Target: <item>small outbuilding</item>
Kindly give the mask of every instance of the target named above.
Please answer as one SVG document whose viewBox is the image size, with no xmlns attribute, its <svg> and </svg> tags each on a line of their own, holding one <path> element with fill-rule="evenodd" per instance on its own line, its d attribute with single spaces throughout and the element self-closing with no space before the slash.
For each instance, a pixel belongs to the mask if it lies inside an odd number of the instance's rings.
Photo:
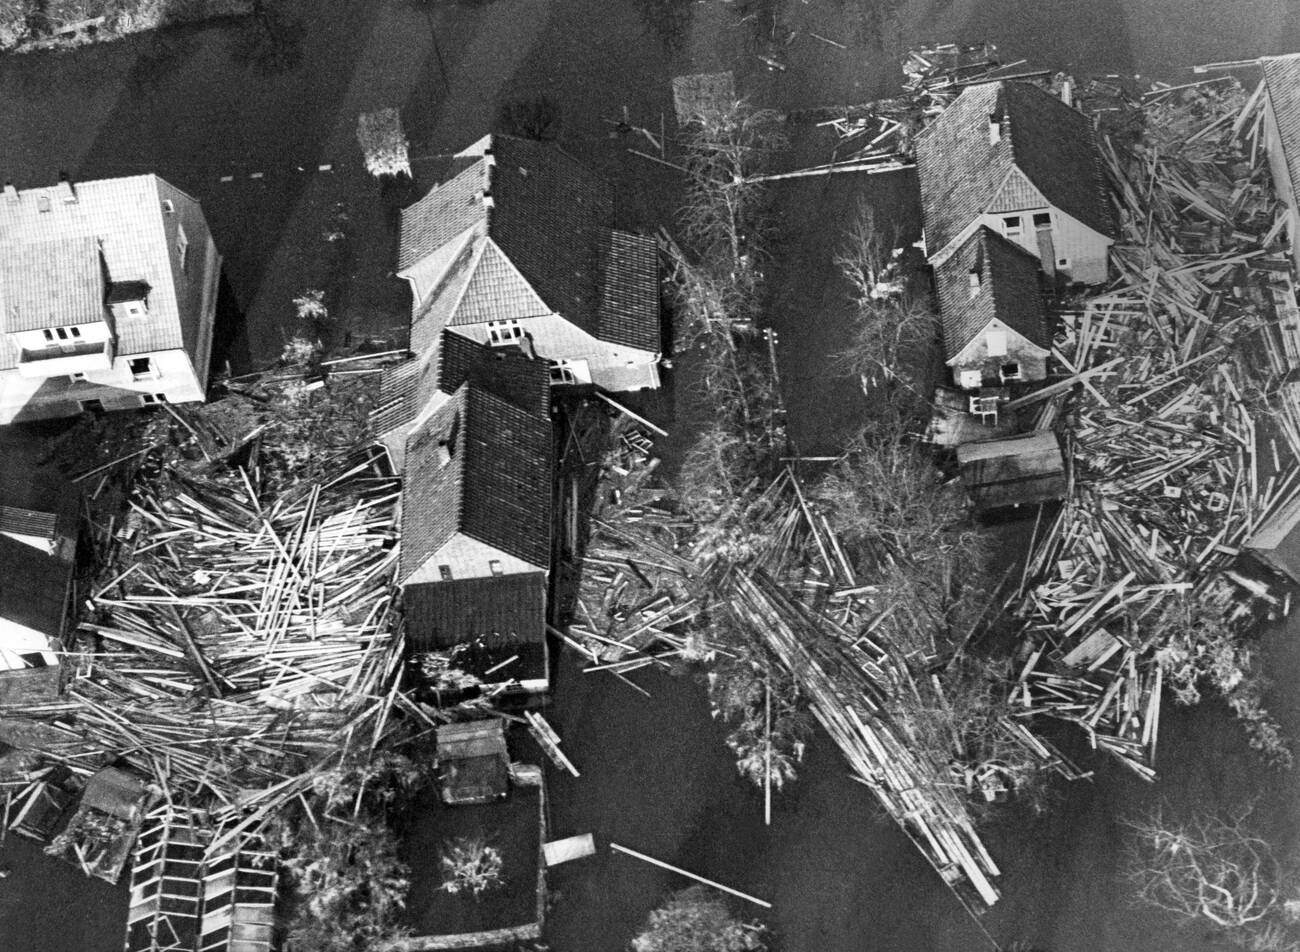
<svg viewBox="0 0 1300 952">
<path fill-rule="evenodd" d="M 1037 431 L 1009 438 L 966 444 L 956 448 L 961 480 L 976 508 L 981 513 L 1023 505 L 1059 500 L 1063 498 L 1068 487 L 1064 458 L 1057 435 L 1051 431 Z"/>
</svg>

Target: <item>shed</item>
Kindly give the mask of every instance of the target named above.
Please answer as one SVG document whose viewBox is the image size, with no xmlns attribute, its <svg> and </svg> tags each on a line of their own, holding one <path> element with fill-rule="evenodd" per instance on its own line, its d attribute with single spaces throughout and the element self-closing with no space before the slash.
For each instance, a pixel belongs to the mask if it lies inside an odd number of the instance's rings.
<svg viewBox="0 0 1300 952">
<path fill-rule="evenodd" d="M 497 719 L 439 726 L 437 730 L 438 775 L 444 801 L 449 804 L 486 803 L 505 798 L 509 791 L 509 760 L 502 722 Z"/>
<path fill-rule="evenodd" d="M 979 512 L 1062 499 L 1066 491 L 1067 484 L 1064 459 L 1057 436 L 1053 431 L 1038 431 L 1010 438 L 965 444 L 957 448 L 957 458 L 962 482 Z"/>
</svg>

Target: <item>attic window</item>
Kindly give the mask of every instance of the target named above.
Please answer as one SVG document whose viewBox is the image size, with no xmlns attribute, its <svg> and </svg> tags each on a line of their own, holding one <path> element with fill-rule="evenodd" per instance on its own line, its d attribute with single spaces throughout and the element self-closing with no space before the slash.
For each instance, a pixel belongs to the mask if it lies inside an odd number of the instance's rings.
<svg viewBox="0 0 1300 952">
<path fill-rule="evenodd" d="M 438 568 L 440 579 L 443 581 L 450 581 L 453 577 L 450 565 L 444 564 L 440 564 Z"/>
<path fill-rule="evenodd" d="M 150 379 L 157 376 L 150 357 L 131 358 L 129 364 L 129 368 L 132 375 L 132 379 L 136 381 Z"/>
<path fill-rule="evenodd" d="M 174 203 L 169 199 L 163 199 L 161 203 L 162 211 L 166 214 L 173 214 L 175 211 Z"/>
<path fill-rule="evenodd" d="M 1051 216 L 1050 212 L 1044 212 L 1042 213 L 1035 213 L 1032 217 L 1032 221 L 1035 228 L 1040 228 L 1051 227 Z"/>
<path fill-rule="evenodd" d="M 513 344 L 523 338 L 523 330 L 518 321 L 512 319 L 507 321 L 487 322 L 489 342 L 490 346 L 504 346 Z"/>
<path fill-rule="evenodd" d="M 493 559 L 488 562 L 489 572 L 494 576 L 499 576 L 503 574 L 502 568 L 500 560 Z"/>
<path fill-rule="evenodd" d="M 1002 219 L 1004 235 L 1008 238 L 1018 237 L 1021 233 L 1022 229 L 1022 217 L 1018 216 L 1007 216 Z"/>
</svg>

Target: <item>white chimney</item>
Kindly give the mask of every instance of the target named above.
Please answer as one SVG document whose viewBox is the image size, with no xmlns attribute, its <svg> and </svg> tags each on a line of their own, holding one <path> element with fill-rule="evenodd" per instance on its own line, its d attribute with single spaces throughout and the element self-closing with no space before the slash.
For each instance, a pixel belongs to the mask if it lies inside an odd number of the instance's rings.
<svg viewBox="0 0 1300 952">
<path fill-rule="evenodd" d="M 997 145 L 1001 140 L 1001 124 L 997 115 L 990 115 L 988 118 L 988 135 L 990 145 Z"/>
</svg>

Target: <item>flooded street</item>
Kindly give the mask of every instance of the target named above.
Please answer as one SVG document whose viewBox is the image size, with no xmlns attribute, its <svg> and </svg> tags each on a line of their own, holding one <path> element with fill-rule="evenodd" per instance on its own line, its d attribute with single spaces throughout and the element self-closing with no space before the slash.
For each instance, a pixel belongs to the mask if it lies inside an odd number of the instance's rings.
<svg viewBox="0 0 1300 952">
<path fill-rule="evenodd" d="M 285 39 L 277 64 L 251 58 L 237 24 L 189 27 L 72 53 L 0 58 L 0 167 L 19 188 L 54 180 L 61 169 L 82 180 L 152 170 L 201 200 L 226 264 L 227 296 L 222 357 L 238 370 L 266 364 L 279 353 L 295 295 L 310 287 L 337 286 L 333 315 L 342 336 L 400 342 L 409 307 L 406 287 L 392 276 L 397 203 L 364 174 L 354 136 L 357 112 L 389 105 L 402 107 L 419 187 L 426 187 L 445 157 L 490 130 L 498 103 L 543 94 L 560 104 L 562 144 L 616 182 L 625 227 L 671 227 L 681 188 L 678 172 L 628 152 L 648 143 L 610 135 L 625 105 L 632 123 L 674 134 L 669 82 L 678 73 L 729 69 L 756 104 L 785 111 L 892 95 L 901 79 L 900 56 L 913 43 L 992 40 L 1007 61 L 1027 57 L 1035 67 L 1187 80 L 1189 64 L 1300 50 L 1300 8 L 1289 0 L 923 0 L 787 0 L 781 22 L 795 34 L 784 71 L 770 71 L 755 56 L 765 37 L 723 0 L 450 0 L 423 6 L 412 0 L 300 0 L 300 32 Z M 1166 700 L 1158 783 L 1149 786 L 1080 751 L 1096 778 L 1070 786 L 1048 816 L 1001 815 L 989 829 L 989 847 L 1002 868 L 1003 901 L 977 925 L 821 737 L 813 744 L 798 782 L 775 802 L 772 827 L 764 827 L 762 793 L 741 782 L 694 679 L 638 672 L 647 699 L 605 673 L 582 674 L 565 658 L 549 716 L 582 778 L 548 772 L 553 838 L 592 832 L 602 847 L 596 857 L 556 868 L 547 939 L 557 952 L 609 952 L 624 948 L 646 915 L 681 880 L 603 848 L 612 840 L 773 901 L 771 912 L 756 909 L 787 952 L 964 952 L 1019 941 L 1050 952 L 1207 952 L 1224 947 L 1216 935 L 1182 930 L 1129 903 L 1120 878 L 1121 816 L 1166 797 L 1176 804 L 1235 805 L 1257 796 L 1256 818 L 1283 851 L 1300 846 L 1300 774 L 1271 771 L 1252 755 L 1238 726 L 1214 703 L 1179 712 Z M 915 178 L 910 174 L 808 178 L 772 186 L 776 231 L 768 273 L 780 368 L 795 443 L 809 455 L 834 450 L 861 413 L 861 392 L 830 365 L 850 330 L 845 295 L 830 259 L 858 204 L 866 201 L 905 243 L 919 231 Z M 11 836 L 0 856 L 0 952 L 117 952 L 122 945 L 127 890 L 89 881 Z M 1300 736 L 1300 619 L 1265 636 L 1274 710 L 1291 738 Z M 648 402 L 674 433 L 665 452 L 679 448 L 699 414 L 679 381 Z M 343 256 L 335 258 L 322 234 L 344 214 Z"/>
</svg>

